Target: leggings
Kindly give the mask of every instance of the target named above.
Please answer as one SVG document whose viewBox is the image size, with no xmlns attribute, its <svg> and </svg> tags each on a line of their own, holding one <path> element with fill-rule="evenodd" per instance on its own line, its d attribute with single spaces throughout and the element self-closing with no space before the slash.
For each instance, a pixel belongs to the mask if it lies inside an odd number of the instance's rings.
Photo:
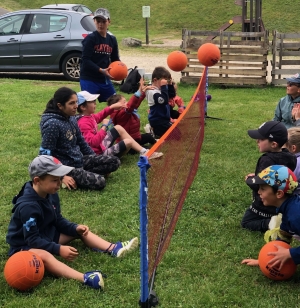
<svg viewBox="0 0 300 308">
<path fill-rule="evenodd" d="M 106 181 L 104 176 L 118 169 L 120 165 L 120 161 L 118 157 L 114 156 L 96 155 L 87 155 L 83 157 L 83 167 L 73 169 L 68 175 L 74 178 L 76 183 L 79 188 L 85 188 L 95 190 L 99 190 L 103 189 L 106 185 Z"/>
</svg>

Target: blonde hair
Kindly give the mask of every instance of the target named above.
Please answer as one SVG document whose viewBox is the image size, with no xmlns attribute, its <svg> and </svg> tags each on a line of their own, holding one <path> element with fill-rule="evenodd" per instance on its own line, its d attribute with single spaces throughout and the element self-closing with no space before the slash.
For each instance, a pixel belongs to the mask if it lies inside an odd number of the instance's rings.
<svg viewBox="0 0 300 308">
<path fill-rule="evenodd" d="M 288 141 L 286 143 L 287 148 L 290 150 L 290 148 L 294 145 L 296 148 L 296 152 L 300 152 L 300 127 L 293 127 L 288 129 Z"/>
</svg>

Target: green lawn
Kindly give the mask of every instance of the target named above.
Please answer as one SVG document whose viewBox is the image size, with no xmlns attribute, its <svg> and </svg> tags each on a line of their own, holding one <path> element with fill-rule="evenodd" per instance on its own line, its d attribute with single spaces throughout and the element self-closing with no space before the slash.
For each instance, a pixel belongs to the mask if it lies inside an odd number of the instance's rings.
<svg viewBox="0 0 300 308">
<path fill-rule="evenodd" d="M 247 129 L 257 128 L 261 123 L 272 118 L 278 99 L 286 93 L 284 88 L 232 88 L 224 89 L 210 86 L 209 93 L 213 96 L 208 106 L 208 115 L 223 118 L 222 121 L 207 119 L 200 164 L 197 175 L 189 191 L 169 248 L 158 268 L 155 284 L 155 289 L 160 299 L 160 307 L 296 307 L 295 302 L 298 298 L 299 288 L 299 272 L 288 282 L 273 282 L 264 277 L 257 268 L 251 268 L 240 264 L 242 259 L 248 257 L 256 257 L 260 248 L 264 243 L 261 233 L 249 232 L 240 228 L 240 221 L 245 209 L 250 205 L 251 193 L 243 179 L 246 174 L 254 171 L 259 154 L 254 140 L 250 139 L 247 134 Z M 24 182 L 28 180 L 27 167 L 30 161 L 37 155 L 40 142 L 39 121 L 46 104 L 56 89 L 62 86 L 62 82 L 50 81 L 46 82 L 8 79 L 0 79 L 0 89 L 2 94 L 0 112 L 1 149 L 0 154 L 1 177 L 0 182 L 0 210 L 2 214 L 0 220 L 0 267 L 4 267 L 7 257 L 8 246 L 4 241 L 11 212 L 11 199 L 19 190 Z M 6 283 L 3 276 L 0 279 L 0 305 L 4 307 L 26 306 L 39 307 L 138 307 L 139 294 L 139 251 L 134 252 L 123 259 L 114 259 L 106 255 L 96 253 L 84 248 L 80 242 L 75 242 L 74 246 L 79 249 L 81 255 L 70 265 L 81 271 L 101 269 L 108 275 L 105 292 L 100 292 L 81 286 L 79 282 L 62 279 L 55 279 L 47 274 L 40 285 L 31 292 L 22 294 L 11 289 Z M 125 156 L 120 169 L 109 177 L 107 186 L 102 192 L 78 190 L 69 192 L 64 190 L 60 192 L 63 214 L 71 220 L 89 225 L 92 231 L 111 241 L 124 240 L 139 235 L 139 216 L 138 203 L 139 171 L 137 165 L 138 156 Z M 196 85 L 179 85 L 179 93 L 187 103 L 196 89 Z M 142 125 L 146 124 L 147 106 L 144 102 L 140 109 Z M 64 83 L 63 84 L 79 91 L 78 83 Z M 98 110 L 104 107 L 99 105 Z"/>
</svg>

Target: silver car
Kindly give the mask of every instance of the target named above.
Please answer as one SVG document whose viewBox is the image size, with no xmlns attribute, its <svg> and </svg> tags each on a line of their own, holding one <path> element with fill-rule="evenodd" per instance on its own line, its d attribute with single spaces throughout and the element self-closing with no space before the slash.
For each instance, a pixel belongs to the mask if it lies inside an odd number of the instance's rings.
<svg viewBox="0 0 300 308">
<path fill-rule="evenodd" d="M 46 72 L 63 73 L 68 80 L 75 81 L 79 81 L 80 69 L 80 64 L 82 49 L 82 43 L 83 38 L 96 29 L 92 17 L 88 14 L 71 11 L 47 10 L 40 9 L 36 10 L 27 10 L 12 12 L 0 16 L 0 72 Z"/>
<path fill-rule="evenodd" d="M 80 4 L 50 4 L 52 5 L 47 5 L 40 7 L 43 9 L 50 9 L 67 10 L 71 10 L 79 12 L 83 12 L 88 14 L 93 15 L 93 13 L 87 6 Z"/>
</svg>

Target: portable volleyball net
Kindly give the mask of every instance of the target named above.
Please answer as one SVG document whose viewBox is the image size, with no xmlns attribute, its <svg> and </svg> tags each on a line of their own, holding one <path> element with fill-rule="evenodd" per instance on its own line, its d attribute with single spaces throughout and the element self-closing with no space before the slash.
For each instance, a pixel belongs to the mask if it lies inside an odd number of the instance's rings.
<svg viewBox="0 0 300 308">
<path fill-rule="evenodd" d="M 184 111 L 172 126 L 147 153 L 147 157 L 140 157 L 138 164 L 140 171 L 140 238 L 141 242 L 140 251 L 140 274 L 141 284 L 140 307 L 153 307 L 157 305 L 157 300 L 156 295 L 153 289 L 156 269 L 169 245 L 188 190 L 197 172 L 199 161 L 201 148 L 204 136 L 205 114 L 207 83 L 207 68 L 205 68 L 197 88 L 191 100 Z M 155 151 L 163 152 L 164 156 L 159 159 L 151 160 L 151 166 L 148 161 L 148 157 Z"/>
</svg>

